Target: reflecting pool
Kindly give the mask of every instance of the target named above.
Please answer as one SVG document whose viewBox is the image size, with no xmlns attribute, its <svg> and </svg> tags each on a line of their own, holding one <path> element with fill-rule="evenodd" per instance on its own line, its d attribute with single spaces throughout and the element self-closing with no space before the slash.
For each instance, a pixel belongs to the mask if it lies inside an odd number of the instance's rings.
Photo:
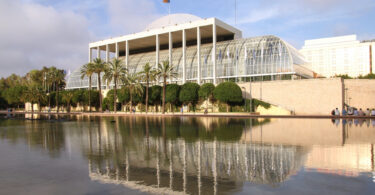
<svg viewBox="0 0 375 195">
<path fill-rule="evenodd" d="M 374 164 L 375 120 L 292 119 L 258 119 L 203 117 L 144 117 L 140 116 L 116 117 L 24 115 L 0 115 L 0 194 L 159 194 L 373 194 L 375 189 L 375 177 Z"/>
</svg>

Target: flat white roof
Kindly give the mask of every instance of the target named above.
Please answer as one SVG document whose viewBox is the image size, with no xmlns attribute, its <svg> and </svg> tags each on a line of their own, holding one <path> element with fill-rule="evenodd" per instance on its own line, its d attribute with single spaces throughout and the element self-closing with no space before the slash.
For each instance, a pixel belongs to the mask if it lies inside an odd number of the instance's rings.
<svg viewBox="0 0 375 195">
<path fill-rule="evenodd" d="M 337 44 L 348 43 L 359 42 L 357 39 L 357 35 L 348 35 L 344 36 L 340 36 L 324 38 L 314 39 L 309 40 L 305 40 L 305 47 L 321 45 L 328 45 Z"/>
<path fill-rule="evenodd" d="M 155 36 L 159 34 L 160 44 L 168 44 L 168 33 L 172 32 L 173 42 L 177 42 L 182 40 L 182 30 L 186 30 L 186 36 L 187 41 L 194 39 L 196 39 L 196 28 L 200 26 L 201 32 L 201 39 L 212 37 L 212 25 L 216 23 L 217 33 L 218 36 L 223 35 L 229 35 L 233 34 L 235 38 L 242 38 L 242 32 L 238 29 L 228 24 L 227 24 L 216 18 L 206 18 L 208 19 L 203 19 L 181 24 L 177 24 L 149 30 L 112 38 L 94 42 L 90 43 L 89 46 L 91 48 L 95 48 L 99 47 L 101 50 L 105 50 L 106 45 L 109 45 L 109 49 L 111 52 L 115 50 L 115 44 L 119 42 L 120 52 L 125 46 L 125 42 L 129 40 L 129 46 L 130 50 L 134 49 L 138 49 L 144 47 L 155 46 Z"/>
</svg>

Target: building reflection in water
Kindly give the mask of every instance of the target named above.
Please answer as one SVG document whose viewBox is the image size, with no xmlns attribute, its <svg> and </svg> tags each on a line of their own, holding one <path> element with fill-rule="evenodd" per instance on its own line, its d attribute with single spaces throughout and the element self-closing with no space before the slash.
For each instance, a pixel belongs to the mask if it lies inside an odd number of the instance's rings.
<svg viewBox="0 0 375 195">
<path fill-rule="evenodd" d="M 89 170 L 91 179 L 107 183 L 115 183 L 124 185 L 130 188 L 147 192 L 164 193 L 174 193 L 179 192 L 197 194 L 216 194 L 220 192 L 227 192 L 234 191 L 242 186 L 245 181 L 256 183 L 275 185 L 286 180 L 290 175 L 295 173 L 303 164 L 303 155 L 304 151 L 302 147 L 277 144 L 260 143 L 240 140 L 243 133 L 253 133 L 243 131 L 243 126 L 254 127 L 270 122 L 268 121 L 259 122 L 255 120 L 250 120 L 249 124 L 244 124 L 244 120 L 211 118 L 196 119 L 190 118 L 179 119 L 171 118 L 117 118 L 111 123 L 106 120 L 99 120 L 96 125 L 98 130 L 91 129 L 83 143 L 87 143 L 84 147 L 89 159 Z"/>
<path fill-rule="evenodd" d="M 166 194 L 186 193 L 191 194 L 206 194 L 231 193 L 241 190 L 245 182 L 277 186 L 302 170 L 339 175 L 347 177 L 355 177 L 363 173 L 374 173 L 374 158 L 375 122 L 368 120 L 346 120 L 332 121 L 324 119 L 276 119 L 268 120 L 218 118 L 136 117 L 98 117 L 82 116 L 64 117 L 39 115 L 33 117 L 41 120 L 0 120 L 1 127 L 0 138 L 16 142 L 23 138 L 30 148 L 44 148 L 51 157 L 59 157 L 61 151 L 83 151 L 84 157 L 88 159 L 89 175 L 92 180 L 101 182 L 123 185 L 129 188 L 147 192 Z M 80 140 L 78 145 L 73 140 Z"/>
</svg>

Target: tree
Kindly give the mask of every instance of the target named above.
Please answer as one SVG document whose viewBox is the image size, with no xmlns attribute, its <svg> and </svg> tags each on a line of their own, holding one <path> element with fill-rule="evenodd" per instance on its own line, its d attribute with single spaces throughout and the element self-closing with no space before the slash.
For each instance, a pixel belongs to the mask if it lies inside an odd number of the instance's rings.
<svg viewBox="0 0 375 195">
<path fill-rule="evenodd" d="M 17 106 L 19 109 L 19 106 L 23 103 L 22 96 L 23 92 L 27 89 L 27 87 L 22 85 L 16 85 L 16 86 L 6 89 L 3 93 L 3 97 L 6 99 L 8 104 L 11 105 Z"/>
<path fill-rule="evenodd" d="M 94 64 L 90 62 L 86 64 L 81 67 L 81 79 L 85 78 L 83 77 L 88 77 L 89 81 L 89 91 L 88 97 L 89 101 L 88 99 L 89 105 L 89 112 L 91 112 L 91 97 L 92 81 L 92 76 L 94 73 Z"/>
<path fill-rule="evenodd" d="M 123 61 L 120 59 L 114 58 L 113 61 L 109 62 L 105 70 L 105 75 L 104 73 L 103 79 L 107 80 L 108 86 L 113 80 L 114 84 L 114 94 L 113 98 L 114 112 L 118 111 L 117 110 L 116 102 L 117 100 L 117 85 L 126 74 L 127 71 L 125 67 L 124 66 Z"/>
<path fill-rule="evenodd" d="M 347 74 L 340 74 L 338 75 L 333 76 L 337 78 L 348 79 L 354 79 Z"/>
<path fill-rule="evenodd" d="M 207 100 L 213 99 L 213 92 L 215 88 L 215 85 L 211 83 L 206 83 L 204 84 L 200 87 L 198 92 L 199 98 L 204 99 L 209 99 Z"/>
<path fill-rule="evenodd" d="M 179 97 L 180 86 L 176 84 L 169 84 L 166 86 L 166 90 L 165 101 L 166 102 L 170 103 L 170 110 L 172 110 L 172 104 L 175 105 L 176 105 L 179 99 L 178 97 Z"/>
<path fill-rule="evenodd" d="M 50 67 L 49 73 L 51 80 L 51 82 L 55 85 L 56 93 L 56 102 L 57 112 L 59 112 L 59 93 L 60 89 L 62 89 L 65 85 L 65 74 L 64 70 L 61 70 L 54 67 L 52 67 L 51 69 Z"/>
<path fill-rule="evenodd" d="M 115 105 L 113 105 L 114 91 L 113 89 L 112 89 L 108 91 L 106 96 L 103 100 L 103 105 L 102 103 L 103 109 L 103 110 L 107 110 L 114 111 L 114 109 Z"/>
<path fill-rule="evenodd" d="M 231 103 L 237 103 L 242 101 L 242 93 L 241 89 L 236 83 L 232 82 L 222 82 L 224 83 L 220 83 L 214 90 L 214 94 L 213 92 L 215 99 L 216 99 L 227 104 L 227 112 L 229 112 L 229 107 Z"/>
<path fill-rule="evenodd" d="M 118 99 L 122 106 L 123 106 L 129 102 L 130 100 L 130 95 L 128 89 L 125 87 L 124 87 L 120 89 L 118 95 Z"/>
<path fill-rule="evenodd" d="M 70 108 L 71 104 L 74 94 L 72 91 L 64 91 L 62 95 L 62 98 L 65 103 L 66 103 L 67 111 L 69 114 L 70 112 Z"/>
<path fill-rule="evenodd" d="M 375 74 L 371 73 L 368 74 L 364 76 L 361 75 L 357 78 L 360 79 L 375 79 Z"/>
<path fill-rule="evenodd" d="M 162 87 L 158 85 L 155 85 L 149 88 L 150 92 L 149 103 L 156 106 L 156 105 L 160 105 L 160 102 L 161 98 L 160 100 L 161 95 Z"/>
<path fill-rule="evenodd" d="M 179 93 L 179 100 L 184 103 L 186 103 L 189 105 L 188 107 L 188 111 L 190 111 L 190 107 L 191 105 L 195 105 L 195 104 L 198 100 L 198 91 L 200 87 L 197 83 L 185 83 L 184 86 L 183 84 Z"/>
<path fill-rule="evenodd" d="M 36 98 L 38 97 L 34 95 L 34 88 L 33 90 L 32 86 L 28 86 L 26 90 L 23 92 L 22 97 L 23 95 L 22 99 L 26 102 L 30 102 L 31 104 L 32 113 L 34 113 L 34 106 L 33 106 L 36 101 L 39 100 Z"/>
<path fill-rule="evenodd" d="M 177 74 L 174 69 L 173 65 L 170 65 L 168 61 L 164 61 L 162 64 L 158 64 L 158 69 L 156 74 L 160 79 L 160 77 L 163 78 L 163 85 L 162 102 L 162 112 L 164 115 L 165 111 L 166 93 L 167 78 L 172 79 L 170 78 L 174 78 L 178 75 Z"/>
<path fill-rule="evenodd" d="M 140 73 L 142 77 L 142 81 L 146 82 L 146 97 L 145 101 L 146 107 L 146 113 L 148 112 L 149 94 L 149 83 L 155 81 L 156 79 L 156 71 L 152 69 L 152 68 L 149 63 L 146 63 L 143 69 Z"/>
<path fill-rule="evenodd" d="M 93 60 L 93 67 L 94 73 L 96 73 L 98 78 L 98 82 L 99 96 L 99 111 L 102 112 L 102 101 L 101 84 L 101 73 L 105 71 L 106 67 L 106 64 L 101 58 L 97 58 Z"/>
<path fill-rule="evenodd" d="M 71 91 L 73 92 L 73 95 L 72 102 L 71 102 L 73 106 L 83 106 L 85 101 L 84 94 L 85 90 L 81 89 L 77 89 L 79 90 L 75 90 Z M 91 96 L 91 93 L 90 94 Z"/>
<path fill-rule="evenodd" d="M 139 82 L 140 79 L 138 74 L 136 74 L 128 73 L 126 77 L 123 78 L 123 82 L 125 87 L 129 92 L 130 100 L 130 109 L 132 109 L 133 97 L 133 95 L 141 95 L 143 92 L 143 87 Z"/>
<path fill-rule="evenodd" d="M 44 105 L 47 99 L 46 93 L 45 92 L 41 86 L 36 86 L 36 85 L 31 88 L 34 98 L 34 100 L 38 103 L 39 111 L 41 111 L 42 104 L 43 105 Z"/>
</svg>

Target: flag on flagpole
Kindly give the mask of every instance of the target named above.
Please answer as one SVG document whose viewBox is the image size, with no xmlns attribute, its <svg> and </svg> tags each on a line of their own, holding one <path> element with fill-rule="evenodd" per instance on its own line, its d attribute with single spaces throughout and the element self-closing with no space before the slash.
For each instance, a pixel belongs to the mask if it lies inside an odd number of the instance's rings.
<svg viewBox="0 0 375 195">
<path fill-rule="evenodd" d="M 170 0 L 163 0 L 164 3 L 170 3 Z"/>
</svg>

